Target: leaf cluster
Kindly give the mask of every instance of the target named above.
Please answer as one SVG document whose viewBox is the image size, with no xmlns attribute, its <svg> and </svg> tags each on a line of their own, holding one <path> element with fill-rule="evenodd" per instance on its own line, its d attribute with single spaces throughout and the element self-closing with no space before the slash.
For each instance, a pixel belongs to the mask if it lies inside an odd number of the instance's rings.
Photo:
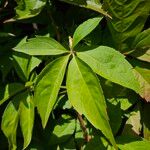
<svg viewBox="0 0 150 150">
<path fill-rule="evenodd" d="M 146 150 L 150 149 L 150 120 L 148 116 L 150 109 L 150 65 L 150 30 L 149 26 L 150 0 L 145 0 L 141 1 L 135 0 L 132 1 L 128 0 L 124 1 L 108 0 L 103 1 L 97 0 L 31 0 L 19 0 L 15 1 L 11 0 L 0 0 L 0 7 L 0 66 L 0 112 L 1 116 L 0 143 L 2 150 L 8 149 L 13 150 L 29 149 L 44 150 L 48 149 L 57 150 L 98 150 Z"/>
</svg>

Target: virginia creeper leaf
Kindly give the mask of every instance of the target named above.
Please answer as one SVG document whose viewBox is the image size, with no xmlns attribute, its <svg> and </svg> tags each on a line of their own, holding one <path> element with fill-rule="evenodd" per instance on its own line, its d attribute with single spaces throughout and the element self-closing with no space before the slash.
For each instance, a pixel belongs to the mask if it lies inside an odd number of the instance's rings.
<svg viewBox="0 0 150 150">
<path fill-rule="evenodd" d="M 29 74 L 32 72 L 30 71 L 34 71 L 32 70 L 37 67 L 41 62 L 41 60 L 37 58 L 32 56 L 30 59 L 28 69 L 29 67 L 28 72 L 30 72 Z"/>
<path fill-rule="evenodd" d="M 133 43 L 133 46 L 132 47 L 136 48 L 149 47 L 150 49 L 150 28 L 146 30 L 145 30 L 137 35 Z"/>
<path fill-rule="evenodd" d="M 72 136 L 74 133 L 76 125 L 75 122 L 76 122 L 75 119 L 73 119 L 70 117 L 66 115 L 64 115 L 60 118 L 58 119 L 60 120 L 51 120 L 52 123 L 53 121 L 53 126 L 51 126 L 53 130 L 54 131 L 50 131 L 52 132 L 51 135 L 49 129 L 48 131 L 49 143 L 48 143 L 50 146 L 60 144 L 67 142 L 68 142 L 68 141 Z"/>
<path fill-rule="evenodd" d="M 26 99 L 26 92 L 19 94 L 12 99 L 12 101 L 10 101 L 5 110 L 2 117 L 2 121 L 1 126 L 2 130 L 7 138 L 9 143 L 9 149 L 11 150 L 15 150 L 17 146 L 16 145 L 16 135 L 18 123 L 19 117 L 19 110 L 18 112 L 19 106 L 19 101 L 25 99 Z"/>
<path fill-rule="evenodd" d="M 15 66 L 16 71 L 19 76 L 24 82 L 28 81 L 29 76 L 32 70 L 40 64 L 41 60 L 33 56 L 30 56 L 26 54 L 15 52 L 13 56 L 14 68 Z M 17 47 L 22 45 L 26 43 L 26 41 L 27 37 L 26 37 L 24 38 L 23 38 L 19 44 L 18 43 Z"/>
<path fill-rule="evenodd" d="M 18 5 L 15 10 L 16 10 L 16 14 L 17 14 L 14 19 L 24 19 L 36 16 L 37 15 L 40 13 L 43 7 L 46 3 L 46 0 L 31 0 L 33 1 L 25 0 L 20 0 L 18 1 L 18 0 L 16 1 Z"/>
<path fill-rule="evenodd" d="M 117 110 L 116 108 L 114 108 L 115 110 L 114 112 L 112 108 L 110 111 L 113 111 L 112 115 L 114 114 L 115 117 L 115 112 L 120 112 L 120 110 L 118 110 L 118 109 L 122 109 L 124 111 L 126 110 L 133 105 L 138 101 L 138 96 L 135 92 L 131 90 L 114 83 L 99 76 L 100 82 L 101 80 L 101 85 L 104 92 L 105 98 L 106 99 L 112 104 L 118 106 L 116 105 L 120 105 L 121 106 L 117 107 L 118 108 Z M 115 119 L 117 119 L 119 117 L 120 113 L 119 114 Z M 109 105 L 107 105 L 108 107 L 108 113 L 109 111 Z M 117 129 L 116 126 L 115 129 Z M 108 114 L 110 114 L 109 112 Z M 118 123 L 119 125 L 119 122 Z"/>
<path fill-rule="evenodd" d="M 130 55 L 140 60 L 149 62 L 150 64 L 150 48 L 146 49 L 148 48 L 141 49 L 143 48 L 139 49 L 137 49 L 132 53 Z"/>
<path fill-rule="evenodd" d="M 134 60 L 133 58 L 129 60 L 130 62 L 134 67 L 134 73 L 140 85 L 140 96 L 148 102 L 150 101 L 150 78 L 149 74 L 150 76 L 150 67 L 149 63 L 135 59 Z"/>
<path fill-rule="evenodd" d="M 22 101 L 20 102 L 19 111 L 20 120 L 20 124 L 24 139 L 24 144 L 23 149 L 25 149 L 29 144 L 31 140 L 32 135 L 32 131 L 34 123 L 34 109 L 33 100 L 32 96 L 28 95 L 28 97 Z"/>
<path fill-rule="evenodd" d="M 69 56 L 65 56 L 55 60 L 47 65 L 41 73 L 38 78 L 37 81 L 35 89 L 35 99 L 38 111 L 41 117 L 42 121 L 43 128 L 44 127 L 45 127 L 49 117 L 51 110 L 52 112 L 53 107 L 56 102 L 58 93 L 62 82 L 64 77 L 65 72 L 68 61 Z"/>
<path fill-rule="evenodd" d="M 138 107 L 134 109 L 135 110 L 131 112 L 129 117 L 124 126 L 124 128 L 122 132 L 123 137 L 124 136 L 128 135 L 129 137 L 129 135 L 132 136 L 136 136 L 140 135 L 141 130 L 142 128 L 141 119 L 141 115 Z"/>
<path fill-rule="evenodd" d="M 28 64 L 30 57 L 30 56 L 20 53 L 19 54 L 13 55 L 13 61 L 14 59 L 13 64 L 19 77 L 25 82 L 28 80 L 29 73 L 28 75 L 29 71 L 28 73 Z"/>
<path fill-rule="evenodd" d="M 31 56 L 21 53 L 17 53 L 13 55 L 14 63 L 15 68 L 17 73 L 21 79 L 25 82 L 28 81 L 29 77 L 30 74 L 32 70 L 40 64 L 41 60 L 33 56 Z"/>
<path fill-rule="evenodd" d="M 118 141 L 117 143 L 118 147 L 122 150 L 145 150 L 143 149 L 147 150 L 150 149 L 150 142 L 144 139 L 138 137 L 126 136 L 122 136 L 120 137 L 119 137 L 117 141 Z"/>
<path fill-rule="evenodd" d="M 25 43 L 17 46 L 14 48 L 14 50 L 20 52 L 30 55 L 57 55 L 69 52 L 64 48 L 64 47 L 55 40 L 49 37 L 35 37 L 37 38 L 33 38 L 29 40 L 27 40 L 29 41 Z"/>
<path fill-rule="evenodd" d="M 107 110 L 109 118 L 110 122 L 109 120 L 111 128 L 114 135 L 116 135 L 118 131 L 120 128 L 122 120 L 122 112 L 120 107 L 121 107 L 120 103 L 116 104 L 116 105 L 112 103 L 110 103 L 112 102 L 108 100 L 107 105 Z M 116 123 L 117 121 L 117 125 Z"/>
<path fill-rule="evenodd" d="M 139 92 L 139 84 L 134 76 L 133 72 L 132 67 L 125 59 L 124 56 L 117 51 L 112 48 L 104 46 L 100 46 L 95 49 L 83 52 L 80 52 L 77 54 L 80 59 L 81 59 L 89 65 L 93 70 L 95 72 L 101 76 L 113 82 L 121 85 L 134 90 L 134 91 Z"/>
<path fill-rule="evenodd" d="M 4 112 L 2 119 L 2 124 L 1 126 L 2 130 L 7 138 L 8 138 L 9 145 L 9 149 L 11 150 L 11 149 L 15 150 L 16 148 L 16 132 L 18 124 L 19 115 L 18 114 L 18 110 L 16 109 L 16 105 L 18 104 L 16 104 L 11 101 L 11 103 L 10 101 Z"/>
<path fill-rule="evenodd" d="M 0 89 L 0 106 L 2 104 L 10 98 L 19 92 L 25 89 L 25 86 L 23 84 L 19 83 L 9 83 L 11 84 L 7 84 L 5 87 L 1 88 Z M 3 92 L 3 96 L 2 94 Z"/>
<path fill-rule="evenodd" d="M 112 20 L 108 20 L 108 26 L 111 32 L 115 46 L 116 49 L 123 52 L 127 52 L 131 50 L 131 48 L 133 41 L 135 37 L 143 28 L 147 18 L 150 12 L 150 1 L 148 0 L 141 0 L 143 1 L 136 0 L 130 1 L 132 0 L 105 0 L 104 3 L 105 8 L 112 17 L 113 18 Z"/>
<path fill-rule="evenodd" d="M 85 148 L 85 150 L 92 150 L 94 146 L 94 150 L 106 150 L 106 148 L 100 136 L 93 136 L 95 137 L 91 140 L 89 141 L 91 142 L 88 142 Z"/>
<path fill-rule="evenodd" d="M 143 134 L 144 138 L 148 140 L 149 142 L 150 140 L 150 119 L 148 114 L 150 113 L 150 103 L 144 103 L 141 108 L 141 117 L 143 118 L 141 118 L 143 126 Z"/>
<path fill-rule="evenodd" d="M 4 81 L 8 74 L 12 68 L 13 67 L 11 59 L 11 56 L 12 54 L 9 48 L 11 46 L 5 45 L 1 43 L 3 38 L 1 39 L 0 37 L 0 74 L 2 74 L 2 80 Z M 8 41 L 8 38 L 7 39 Z"/>
<path fill-rule="evenodd" d="M 96 128 L 101 130 L 103 134 L 107 137 L 114 146 L 116 146 L 114 138 L 108 121 L 108 117 L 106 109 L 106 105 L 103 93 L 100 85 L 98 80 L 96 76 L 90 67 L 89 67 L 83 62 L 77 58 L 74 57 L 71 61 L 69 65 L 67 77 L 67 90 L 69 99 L 72 105 L 80 114 L 84 114 L 86 117 Z"/>
<path fill-rule="evenodd" d="M 150 62 L 150 29 L 146 29 L 148 30 L 145 30 L 137 35 L 133 43 L 132 48 L 135 49 L 131 54 L 132 56 L 144 61 Z"/>
<path fill-rule="evenodd" d="M 141 96 L 143 98 L 147 101 L 149 102 L 150 100 L 150 78 L 149 77 L 150 71 L 147 69 L 139 67 L 135 67 L 135 70 L 134 71 L 138 81 L 139 81 L 141 90 L 140 89 L 140 93 L 139 93 Z"/>
<path fill-rule="evenodd" d="M 91 30 L 94 30 L 99 23 L 101 21 L 102 17 L 98 17 L 90 19 L 89 19 L 81 24 L 82 25 L 79 25 L 75 31 L 73 36 L 73 40 L 72 47 L 74 47 L 86 36 L 91 32 L 93 31 Z"/>
<path fill-rule="evenodd" d="M 102 5 L 99 0 L 59 0 L 70 4 L 72 4 L 82 7 L 93 10 L 102 14 L 110 18 L 112 17 L 107 13 L 107 12 L 103 10 Z"/>
</svg>

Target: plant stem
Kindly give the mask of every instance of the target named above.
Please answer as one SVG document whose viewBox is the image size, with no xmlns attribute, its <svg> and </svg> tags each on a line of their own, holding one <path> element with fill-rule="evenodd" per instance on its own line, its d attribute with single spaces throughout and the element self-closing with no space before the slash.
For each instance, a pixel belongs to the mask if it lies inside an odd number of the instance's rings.
<svg viewBox="0 0 150 150">
<path fill-rule="evenodd" d="M 91 138 L 91 136 L 89 136 L 86 126 L 83 119 L 81 115 L 77 112 L 77 117 L 80 123 L 80 125 L 82 129 L 84 138 L 86 142 L 89 142 Z"/>
</svg>

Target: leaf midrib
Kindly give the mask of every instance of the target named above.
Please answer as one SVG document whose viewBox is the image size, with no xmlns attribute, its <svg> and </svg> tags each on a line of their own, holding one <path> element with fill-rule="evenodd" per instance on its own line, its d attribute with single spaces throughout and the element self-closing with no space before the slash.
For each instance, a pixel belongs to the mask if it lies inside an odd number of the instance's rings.
<svg viewBox="0 0 150 150">
<path fill-rule="evenodd" d="M 93 99 L 93 97 L 88 86 L 87 86 L 86 82 L 83 77 L 82 73 L 79 68 L 78 65 L 77 61 L 75 59 L 77 66 L 76 64 L 78 71 L 79 69 L 79 73 L 80 73 L 82 78 L 84 82 L 84 85 L 86 85 L 88 92 L 89 93 L 91 94 L 89 94 L 92 99 Z M 98 110 L 99 112 L 99 108 L 97 106 L 97 103 L 96 105 L 95 100 L 94 102 L 96 107 L 97 108 L 98 108 L 97 111 Z M 98 113 L 101 114 L 101 113 L 102 112 Z M 100 116 L 101 116 L 101 115 L 100 114 Z M 103 116 L 103 115 L 102 114 L 102 116 Z"/>
<path fill-rule="evenodd" d="M 52 96 L 52 94 L 53 94 L 55 89 L 56 89 L 57 84 L 54 84 L 53 89 L 52 87 L 52 92 L 50 94 L 49 101 L 47 107 L 49 108 L 51 101 L 50 100 Z M 57 81 L 60 75 L 66 64 L 66 61 L 65 63 L 66 60 L 63 62 L 63 64 L 56 79 L 55 81 Z M 46 123 L 45 124 L 45 120 L 47 120 L 47 115 L 49 115 L 49 114 L 48 110 L 50 109 L 46 109 L 45 115 L 46 114 L 44 118 L 44 127 Z"/>
</svg>

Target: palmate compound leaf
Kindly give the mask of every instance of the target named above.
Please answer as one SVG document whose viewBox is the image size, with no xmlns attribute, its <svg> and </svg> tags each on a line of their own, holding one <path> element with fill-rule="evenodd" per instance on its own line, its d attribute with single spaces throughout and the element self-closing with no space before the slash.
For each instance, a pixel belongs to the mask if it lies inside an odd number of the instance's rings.
<svg viewBox="0 0 150 150">
<path fill-rule="evenodd" d="M 39 55 L 58 55 L 66 53 L 68 53 L 68 51 L 60 44 L 55 40 L 49 37 L 39 37 L 41 36 L 34 38 L 28 40 L 28 42 L 24 43 L 20 45 L 20 44 L 14 48 L 15 51 L 24 53 L 30 55 L 34 55 L 32 56 L 36 55 L 38 56 Z"/>
<path fill-rule="evenodd" d="M 74 47 L 86 36 L 96 28 L 99 23 L 102 19 L 102 17 L 97 17 L 95 18 L 89 19 L 81 24 L 82 25 L 79 25 L 75 31 L 73 36 L 73 40 L 72 47 Z"/>
<path fill-rule="evenodd" d="M 78 57 L 81 59 L 90 66 L 93 70 L 95 72 L 99 75 L 115 83 L 119 84 L 135 91 L 138 93 L 140 88 L 139 85 L 139 84 L 135 77 L 133 73 L 132 67 L 125 58 L 122 54 L 112 48 L 105 46 L 100 46 L 95 49 L 83 52 L 81 52 L 77 53 Z"/>
<path fill-rule="evenodd" d="M 34 110 L 33 97 L 30 95 L 28 95 L 25 100 L 24 98 L 20 103 L 19 110 L 20 121 L 20 125 L 24 139 L 24 144 L 23 149 L 25 149 L 30 143 L 32 137 L 32 133 L 34 122 Z"/>
<path fill-rule="evenodd" d="M 108 117 L 106 109 L 106 105 L 102 90 L 100 85 L 98 79 L 90 67 L 86 66 L 88 65 L 76 57 L 74 57 L 71 61 L 68 68 L 67 81 L 66 85 L 69 99 L 74 108 L 81 114 L 84 114 L 86 117 L 96 128 L 101 130 L 103 134 L 107 137 L 114 147 L 116 147 L 115 141 L 112 132 L 108 121 Z"/>
<path fill-rule="evenodd" d="M 43 127 L 45 127 L 49 117 L 51 110 L 52 112 L 53 107 L 56 102 L 58 93 L 62 82 L 64 77 L 65 72 L 69 57 L 69 55 L 67 56 L 61 57 L 48 64 L 41 73 L 38 78 L 36 84 L 35 91 L 35 95 L 34 97 L 37 108 L 39 113 L 41 117 Z"/>
</svg>

